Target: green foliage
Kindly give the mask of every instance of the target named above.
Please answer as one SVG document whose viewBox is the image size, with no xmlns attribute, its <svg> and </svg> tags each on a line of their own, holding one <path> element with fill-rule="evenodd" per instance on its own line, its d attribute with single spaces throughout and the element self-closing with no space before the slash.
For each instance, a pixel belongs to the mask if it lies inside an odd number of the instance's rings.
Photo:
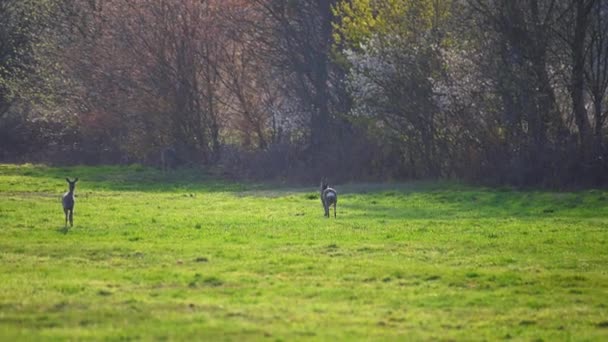
<svg viewBox="0 0 608 342">
<path fill-rule="evenodd" d="M 11 159 L 24 157 L 53 145 L 74 132 L 75 121 L 67 104 L 72 99 L 66 95 L 65 90 L 69 85 L 57 56 L 62 52 L 58 46 L 61 35 L 57 18 L 58 1 L 42 0 L 8 0 L 0 2 L 0 77 L 0 156 Z"/>
<path fill-rule="evenodd" d="M 53 19 L 56 15 L 56 3 L 48 0 L 7 0 L 0 3 L 0 20 L 3 24 L 0 30 L 0 110 L 5 111 L 10 103 L 16 99 L 20 99 L 33 104 L 47 104 L 53 100 L 53 87 L 58 80 L 56 74 L 57 61 L 52 59 L 51 52 L 57 50 L 55 38 L 55 33 L 51 28 Z"/>
<path fill-rule="evenodd" d="M 241 185 L 222 182 L 193 171 L 180 171 L 166 175 L 144 167 L 53 168 L 28 165 L 0 165 L 0 340 L 81 339 L 205 340 L 250 339 L 297 340 L 301 339 L 492 340 L 507 338 L 527 340 L 608 339 L 607 261 L 608 192 L 598 191 L 564 193 L 478 188 L 449 183 L 359 184 L 339 186 L 338 219 L 323 219 L 321 204 L 312 188 L 289 189 L 267 185 Z M 64 229 L 59 195 L 66 190 L 65 176 L 79 176 L 74 228 Z"/>
<path fill-rule="evenodd" d="M 352 102 L 349 114 L 350 122 L 367 129 L 368 133 L 396 154 L 394 158 L 404 165 L 404 170 L 413 170 L 428 177 L 438 177 L 443 172 L 441 164 L 452 157 L 446 151 L 455 144 L 448 142 L 451 128 L 458 132 L 456 125 L 444 125 L 452 118 L 444 109 L 447 102 L 439 97 L 451 80 L 447 80 L 446 49 L 450 44 L 450 33 L 453 28 L 447 27 L 455 7 L 453 1 L 411 0 L 388 0 L 382 1 L 356 0 L 340 2 L 334 9 L 334 14 L 337 19 L 334 30 L 336 41 L 334 59 L 349 69 L 345 84 Z"/>
<path fill-rule="evenodd" d="M 371 0 L 358 0 L 348 1 L 344 0 L 338 3 L 334 10 L 334 15 L 338 18 L 338 22 L 334 23 L 335 41 L 339 44 L 356 49 L 373 37 L 382 37 L 386 39 L 398 38 L 399 42 L 403 44 L 415 43 L 429 31 L 438 28 L 441 23 L 446 21 L 449 16 L 452 1 L 414 0 L 383 0 L 379 1 Z"/>
</svg>

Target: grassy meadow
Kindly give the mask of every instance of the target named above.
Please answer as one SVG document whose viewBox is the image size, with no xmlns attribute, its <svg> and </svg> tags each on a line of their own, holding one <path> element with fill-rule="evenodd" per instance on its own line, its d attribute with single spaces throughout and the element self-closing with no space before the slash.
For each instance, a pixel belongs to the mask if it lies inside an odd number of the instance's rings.
<svg viewBox="0 0 608 342">
<path fill-rule="evenodd" d="M 0 340 L 264 340 L 272 341 L 313 340 L 608 340 L 608 191 L 590 190 L 571 192 L 527 191 L 475 187 L 452 183 L 354 184 L 339 185 L 338 218 L 325 219 L 315 184 L 305 188 L 282 185 L 228 183 L 190 171 L 176 171 L 166 175 L 145 167 L 86 167 L 58 168 L 30 165 L 0 165 Z M 67 189 L 66 176 L 79 178 L 73 228 L 65 229 L 60 197 Z"/>
</svg>

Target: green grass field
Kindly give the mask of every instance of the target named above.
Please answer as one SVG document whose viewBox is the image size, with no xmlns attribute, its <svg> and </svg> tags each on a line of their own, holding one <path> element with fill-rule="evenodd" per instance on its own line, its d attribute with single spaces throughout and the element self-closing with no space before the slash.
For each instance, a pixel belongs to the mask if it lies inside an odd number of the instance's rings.
<svg viewBox="0 0 608 342">
<path fill-rule="evenodd" d="M 339 185 L 338 219 L 325 219 L 315 185 L 306 188 L 228 183 L 188 171 L 176 171 L 168 176 L 144 167 L 97 167 L 53 168 L 41 166 L 0 165 L 0 340 L 162 339 L 175 340 L 447 340 L 608 340 L 608 191 L 592 190 L 565 193 L 481 188 L 449 183 L 364 184 Z M 79 177 L 74 227 L 66 230 L 59 196 L 68 188 L 64 177 Z"/>
</svg>

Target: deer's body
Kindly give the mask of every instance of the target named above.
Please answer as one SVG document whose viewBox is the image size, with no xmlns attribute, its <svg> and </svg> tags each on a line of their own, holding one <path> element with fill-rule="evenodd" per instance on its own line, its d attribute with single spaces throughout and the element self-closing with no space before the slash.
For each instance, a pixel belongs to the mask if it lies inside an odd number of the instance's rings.
<svg viewBox="0 0 608 342">
<path fill-rule="evenodd" d="M 330 217 L 330 208 L 333 204 L 334 210 L 334 218 L 336 218 L 337 197 L 337 191 L 334 189 L 329 187 L 327 183 L 322 182 L 321 187 L 321 199 L 324 209 L 325 214 L 323 215 L 326 217 Z"/>
<path fill-rule="evenodd" d="M 70 181 L 67 177 L 66 180 L 69 185 L 69 190 L 62 197 L 62 203 L 65 216 L 65 224 L 66 228 L 69 219 L 70 226 L 73 226 L 73 214 L 75 203 L 75 199 L 74 194 L 76 182 L 78 181 L 78 177 L 74 181 Z"/>
</svg>

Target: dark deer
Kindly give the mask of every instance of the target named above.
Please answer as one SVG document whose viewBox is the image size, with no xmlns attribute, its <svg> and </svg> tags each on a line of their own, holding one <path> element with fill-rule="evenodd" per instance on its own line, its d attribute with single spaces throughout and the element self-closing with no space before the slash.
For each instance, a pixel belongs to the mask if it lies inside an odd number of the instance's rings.
<svg viewBox="0 0 608 342">
<path fill-rule="evenodd" d="M 65 227 L 67 227 L 68 219 L 71 227 L 73 226 L 73 214 L 75 202 L 74 192 L 76 184 L 79 178 L 75 178 L 74 181 L 70 181 L 67 177 L 66 180 L 69 185 L 69 191 L 65 193 L 62 197 L 62 203 L 65 216 Z"/>
<path fill-rule="evenodd" d="M 330 218 L 330 208 L 332 204 L 334 207 L 334 218 L 336 218 L 336 214 L 337 200 L 338 197 L 337 192 L 335 189 L 329 187 L 326 181 L 322 181 L 320 190 L 321 192 L 321 200 L 324 208 L 324 212 L 325 212 L 324 216 Z"/>
</svg>

